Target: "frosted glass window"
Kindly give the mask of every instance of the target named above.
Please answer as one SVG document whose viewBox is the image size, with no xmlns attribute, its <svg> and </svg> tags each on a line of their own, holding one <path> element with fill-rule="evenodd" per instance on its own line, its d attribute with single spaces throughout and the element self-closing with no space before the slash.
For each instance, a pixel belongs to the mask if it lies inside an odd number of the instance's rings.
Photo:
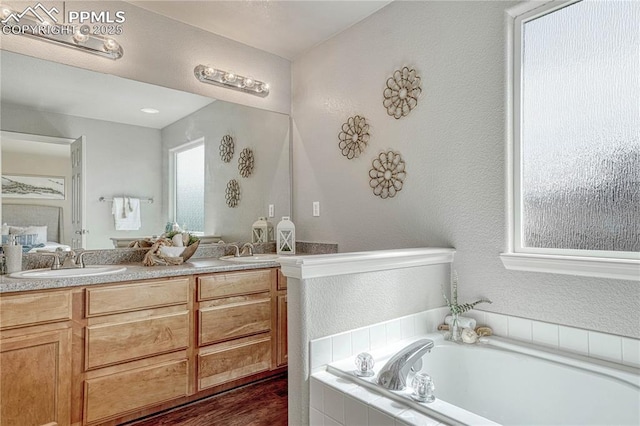
<svg viewBox="0 0 640 426">
<path fill-rule="evenodd" d="M 521 108 L 520 118 L 521 181 L 521 247 L 640 252 L 640 1 L 594 1 L 584 0 L 523 23 L 522 31 Z"/>
<path fill-rule="evenodd" d="M 204 179 L 205 175 L 204 154 L 204 144 L 175 153 L 175 204 L 176 220 L 180 226 L 186 227 L 189 231 L 200 232 L 204 232 Z"/>
</svg>

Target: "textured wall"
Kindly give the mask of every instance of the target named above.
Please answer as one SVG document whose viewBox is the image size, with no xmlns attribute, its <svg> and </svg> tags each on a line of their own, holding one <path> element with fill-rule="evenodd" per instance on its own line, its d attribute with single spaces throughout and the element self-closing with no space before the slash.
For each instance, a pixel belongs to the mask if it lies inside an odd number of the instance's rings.
<svg viewBox="0 0 640 426">
<path fill-rule="evenodd" d="M 495 301 L 485 310 L 640 338 L 640 286 L 633 282 L 505 270 L 498 256 L 506 248 L 505 189 L 505 10 L 514 3 L 495 1 L 471 2 L 395 2 L 293 61 L 294 213 L 298 239 L 338 242 L 341 251 L 427 246 L 456 247 L 455 267 L 459 272 L 461 301 L 485 295 Z M 423 94 L 416 109 L 408 116 L 396 121 L 382 107 L 384 83 L 394 70 L 405 65 L 416 68 L 422 78 Z M 400 151 L 407 164 L 405 186 L 396 198 L 384 200 L 374 196 L 369 186 L 368 172 L 373 158 L 381 151 L 391 148 Z M 355 114 L 363 115 L 371 122 L 369 146 L 361 158 L 349 161 L 339 153 L 338 136 L 342 123 Z M 321 201 L 321 217 L 311 217 L 311 202 Z"/>
<path fill-rule="evenodd" d="M 309 361 L 309 342 L 315 339 L 420 312 L 443 305 L 442 288 L 447 284 L 450 268 L 450 264 L 437 264 L 426 266 L 301 280 L 288 278 L 288 304 L 289 384 L 290 388 L 300 390 L 289 394 L 289 425 L 308 425 L 309 393 L 308 379 L 310 372 Z"/>
<path fill-rule="evenodd" d="M 120 1 L 73 1 L 66 4 L 68 10 L 101 11 L 124 11 L 126 20 L 123 26 L 123 34 L 114 37 L 123 47 L 125 56 L 115 61 L 29 38 L 11 35 L 0 35 L 2 49 L 118 76 L 251 106 L 289 114 L 291 97 L 291 81 L 290 62 L 280 57 L 182 23 Z M 224 70 L 232 70 L 241 75 L 251 75 L 270 84 L 270 94 L 265 99 L 240 92 L 201 83 L 193 75 L 194 67 L 199 64 L 210 64 Z M 6 5 L 13 5 L 18 11 L 34 2 L 5 1 Z M 56 6 L 62 11 L 61 2 L 42 1 L 47 7 Z"/>
</svg>

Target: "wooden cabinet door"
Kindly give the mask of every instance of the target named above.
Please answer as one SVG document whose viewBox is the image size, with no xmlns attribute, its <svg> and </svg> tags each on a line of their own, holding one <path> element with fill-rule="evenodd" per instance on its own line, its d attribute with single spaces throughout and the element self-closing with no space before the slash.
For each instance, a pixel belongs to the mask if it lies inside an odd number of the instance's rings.
<svg viewBox="0 0 640 426">
<path fill-rule="evenodd" d="M 120 318 L 111 322 L 87 326 L 86 330 L 85 369 L 89 370 L 109 365 L 175 351 L 188 348 L 189 342 L 189 311 L 185 311 L 161 314 L 144 318 L 128 319 Z"/>
<path fill-rule="evenodd" d="M 3 339 L 0 343 L 0 420 L 1 426 L 16 426 L 57 424 L 61 426 L 70 424 L 71 382 L 71 329 L 63 329 L 18 337 Z"/>
<path fill-rule="evenodd" d="M 288 351 L 287 328 L 287 296 L 286 292 L 280 292 L 277 297 L 277 365 L 278 367 L 286 365 L 288 362 Z"/>
<path fill-rule="evenodd" d="M 95 424 L 149 407 L 188 395 L 188 376 L 189 368 L 187 359 L 178 359 L 161 364 L 156 364 L 145 367 L 88 379 L 84 382 L 84 394 L 85 398 L 84 417 L 84 424 Z"/>
<path fill-rule="evenodd" d="M 271 331 L 271 299 L 268 293 L 256 295 L 242 296 L 221 300 L 222 305 L 199 307 L 199 342 L 201 346 L 251 335 Z"/>
<path fill-rule="evenodd" d="M 267 333 L 244 339 L 240 339 L 199 349 L 198 360 L 198 391 L 202 390 L 265 371 L 269 370 L 271 362 L 271 338 Z"/>
</svg>

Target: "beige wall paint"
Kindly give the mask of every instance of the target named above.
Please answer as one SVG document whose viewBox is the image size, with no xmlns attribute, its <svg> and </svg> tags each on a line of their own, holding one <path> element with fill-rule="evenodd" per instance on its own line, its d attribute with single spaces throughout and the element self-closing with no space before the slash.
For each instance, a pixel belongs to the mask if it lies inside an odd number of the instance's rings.
<svg viewBox="0 0 640 426">
<path fill-rule="evenodd" d="M 297 235 L 300 240 L 338 242 L 341 252 L 421 246 L 457 248 L 455 265 L 460 277 L 460 297 L 463 302 L 485 295 L 495 302 L 481 308 L 490 311 L 633 337 L 640 337 L 640 286 L 635 282 L 505 270 L 498 255 L 506 249 L 505 186 L 505 9 L 515 3 L 498 1 L 468 2 L 422 1 L 418 2 L 396 2 L 296 59 L 293 64 L 294 212 Z M 389 116 L 382 104 L 386 78 L 403 65 L 415 68 L 421 77 L 423 93 L 416 110 L 398 120 Z M 368 172 L 373 158 L 386 149 L 398 150 L 406 161 L 407 175 L 403 189 L 396 198 L 384 200 L 374 196 L 369 186 Z M 349 161 L 338 150 L 338 136 L 343 122 L 355 114 L 366 116 L 370 124 L 371 142 L 362 157 Z M 321 217 L 312 217 L 312 201 L 321 201 Z"/>
</svg>

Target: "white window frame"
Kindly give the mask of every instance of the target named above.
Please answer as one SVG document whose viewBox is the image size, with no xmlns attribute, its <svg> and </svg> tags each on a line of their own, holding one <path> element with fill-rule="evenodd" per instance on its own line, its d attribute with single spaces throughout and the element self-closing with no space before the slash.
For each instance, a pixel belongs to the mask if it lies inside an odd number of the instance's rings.
<svg viewBox="0 0 640 426">
<path fill-rule="evenodd" d="M 187 142 L 178 146 L 168 150 L 169 158 L 169 202 L 170 220 L 175 222 L 177 219 L 177 206 L 176 187 L 177 183 L 176 178 L 176 158 L 178 154 L 183 152 L 200 146 L 204 146 L 204 137 L 202 137 L 193 141 Z M 195 235 L 201 232 L 191 232 Z"/>
<path fill-rule="evenodd" d="M 582 0 L 541 2 L 532 1 L 519 4 L 506 10 L 506 50 L 507 56 L 506 67 L 507 85 L 506 108 L 507 113 L 506 124 L 506 141 L 507 165 L 506 169 L 507 229 L 507 251 L 499 255 L 506 269 L 553 273 L 640 281 L 640 253 L 630 252 L 571 250 L 522 247 L 521 234 L 521 200 L 520 196 L 521 170 L 521 131 L 520 126 L 521 98 L 522 30 L 524 23 Z"/>
</svg>

